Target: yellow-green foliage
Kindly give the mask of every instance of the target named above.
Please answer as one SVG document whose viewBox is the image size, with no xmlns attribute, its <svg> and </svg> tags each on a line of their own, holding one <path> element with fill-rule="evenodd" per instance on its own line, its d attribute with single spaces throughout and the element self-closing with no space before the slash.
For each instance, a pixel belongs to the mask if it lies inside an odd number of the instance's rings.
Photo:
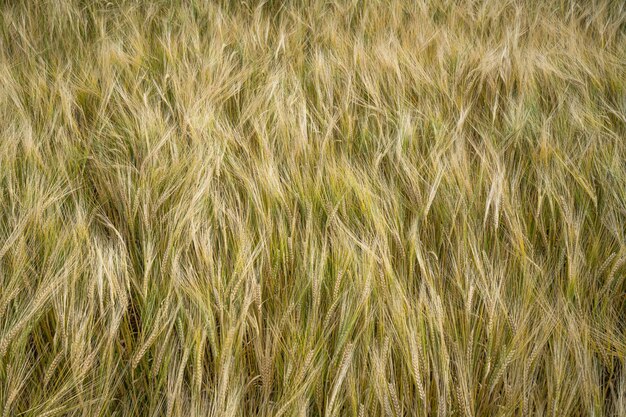
<svg viewBox="0 0 626 417">
<path fill-rule="evenodd" d="M 0 416 L 323 416 L 626 416 L 626 6 L 621 0 L 424 0 L 168 1 L 2 0 L 0 8 Z"/>
</svg>

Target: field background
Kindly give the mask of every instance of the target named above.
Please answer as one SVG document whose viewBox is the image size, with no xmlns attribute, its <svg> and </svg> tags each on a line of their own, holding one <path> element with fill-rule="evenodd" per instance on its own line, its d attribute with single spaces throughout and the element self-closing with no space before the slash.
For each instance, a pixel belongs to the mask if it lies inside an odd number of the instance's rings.
<svg viewBox="0 0 626 417">
<path fill-rule="evenodd" d="M 626 7 L 622 1 L 401 0 L 305 1 L 160 1 L 1 0 L 0 5 L 0 416 L 63 416 L 626 416 Z"/>
</svg>

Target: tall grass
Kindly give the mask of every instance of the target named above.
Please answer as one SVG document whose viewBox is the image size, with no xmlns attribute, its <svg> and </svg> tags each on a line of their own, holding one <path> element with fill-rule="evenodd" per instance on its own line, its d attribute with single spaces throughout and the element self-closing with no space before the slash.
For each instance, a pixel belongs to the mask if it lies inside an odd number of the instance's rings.
<svg viewBox="0 0 626 417">
<path fill-rule="evenodd" d="M 8 416 L 626 416 L 626 8 L 621 1 L 509 0 L 185 1 L 0 0 L 0 415 Z"/>
</svg>

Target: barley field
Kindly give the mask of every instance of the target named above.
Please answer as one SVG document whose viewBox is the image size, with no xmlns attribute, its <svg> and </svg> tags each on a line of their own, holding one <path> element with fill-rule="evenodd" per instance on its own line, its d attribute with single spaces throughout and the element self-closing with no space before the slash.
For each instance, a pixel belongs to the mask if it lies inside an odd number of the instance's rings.
<svg viewBox="0 0 626 417">
<path fill-rule="evenodd" d="M 626 416 L 626 4 L 619 0 L 295 0 L 291 1 L 127 0 L 0 0 L 0 417 L 104 416 L 260 417 L 425 416 Z"/>
</svg>

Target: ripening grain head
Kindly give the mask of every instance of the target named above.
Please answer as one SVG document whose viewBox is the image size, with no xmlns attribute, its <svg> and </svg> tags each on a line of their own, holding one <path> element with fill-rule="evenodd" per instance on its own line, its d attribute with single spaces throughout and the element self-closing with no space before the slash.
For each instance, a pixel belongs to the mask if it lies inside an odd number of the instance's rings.
<svg viewBox="0 0 626 417">
<path fill-rule="evenodd" d="M 152 1 L 35 0 L 26 2 L 0 1 L 0 416 L 496 416 L 618 416 L 626 414 L 626 8 L 618 1 L 535 0 L 454 2 L 449 0 Z"/>
</svg>

